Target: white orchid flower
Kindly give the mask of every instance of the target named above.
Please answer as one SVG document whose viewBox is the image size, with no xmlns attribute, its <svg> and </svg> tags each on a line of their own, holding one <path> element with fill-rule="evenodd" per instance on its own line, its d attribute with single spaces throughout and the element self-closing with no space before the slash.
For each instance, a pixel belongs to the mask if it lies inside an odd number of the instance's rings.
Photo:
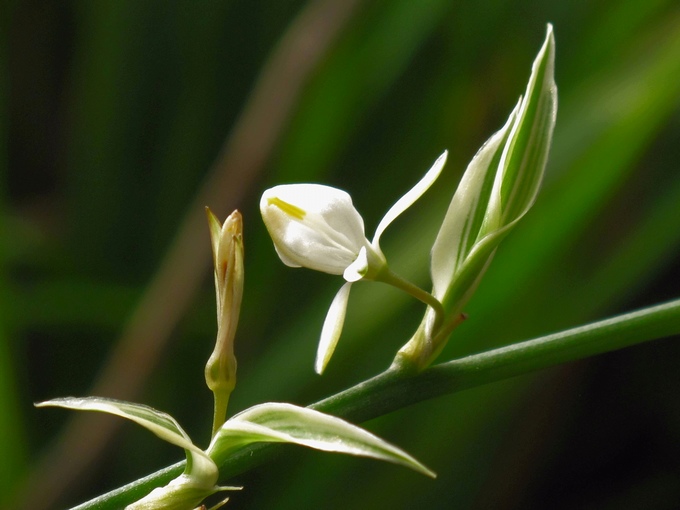
<svg viewBox="0 0 680 510">
<path fill-rule="evenodd" d="M 372 273 L 377 272 L 387 263 L 378 245 L 377 251 L 365 237 L 363 220 L 353 205 L 350 195 L 343 191 L 332 187 L 316 184 L 292 184 L 277 186 L 265 191 L 260 202 L 260 206 L 264 222 L 273 240 L 278 255 L 285 264 L 291 267 L 304 267 L 332 274 L 343 275 L 348 282 L 354 282 L 366 276 L 369 271 L 369 251 Z M 362 251 L 366 253 L 358 263 Z"/>
<path fill-rule="evenodd" d="M 332 274 L 342 275 L 346 281 L 333 300 L 322 329 L 315 367 L 317 373 L 322 373 L 334 350 L 342 330 L 351 284 L 361 279 L 382 281 L 399 287 L 412 293 L 417 291 L 411 285 L 395 276 L 388 268 L 386 258 L 380 247 L 380 237 L 387 227 L 428 189 L 440 174 L 448 156 L 446 150 L 435 162 L 422 179 L 390 208 L 377 227 L 373 240 L 369 242 L 365 235 L 363 219 L 354 206 L 349 194 L 336 188 L 317 184 L 297 184 L 281 185 L 268 189 L 263 193 L 260 203 L 261 214 L 272 239 L 276 250 L 283 263 L 291 267 L 304 267 Z M 435 306 L 439 303 L 421 295 L 417 297 Z"/>
</svg>

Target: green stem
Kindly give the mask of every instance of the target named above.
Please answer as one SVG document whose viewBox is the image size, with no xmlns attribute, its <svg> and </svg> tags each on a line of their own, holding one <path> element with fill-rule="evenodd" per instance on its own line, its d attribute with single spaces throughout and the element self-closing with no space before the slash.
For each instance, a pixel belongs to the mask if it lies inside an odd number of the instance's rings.
<svg viewBox="0 0 680 510">
<path fill-rule="evenodd" d="M 213 438 L 217 432 L 226 420 L 226 416 L 231 390 L 223 391 L 216 390 L 214 392 L 214 411 L 212 433 Z"/>
<path fill-rule="evenodd" d="M 445 316 L 445 312 L 443 306 L 440 301 L 436 299 L 433 295 L 393 272 L 392 270 L 387 267 L 375 277 L 375 280 L 391 285 L 409 294 L 429 306 L 434 310 L 436 316 L 435 323 L 437 325 L 443 323 Z"/>
<path fill-rule="evenodd" d="M 415 375 L 396 369 L 391 369 L 377 376 L 310 406 L 315 409 L 358 423 L 386 414 L 421 401 L 524 374 L 651 340 L 680 334 L 680 299 L 667 303 L 535 339 L 522 342 L 440 364 Z M 166 483 L 182 471 L 184 463 L 179 463 L 78 506 L 74 510 L 110 510 L 122 508 L 156 487 Z M 278 450 L 277 445 L 258 443 L 243 448 L 220 466 L 221 479 L 225 480 L 250 469 L 263 462 Z"/>
</svg>

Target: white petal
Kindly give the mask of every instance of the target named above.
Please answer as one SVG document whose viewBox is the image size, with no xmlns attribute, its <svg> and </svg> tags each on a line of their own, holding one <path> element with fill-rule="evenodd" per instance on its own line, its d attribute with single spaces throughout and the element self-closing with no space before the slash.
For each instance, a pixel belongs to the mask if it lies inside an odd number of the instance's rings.
<svg viewBox="0 0 680 510">
<path fill-rule="evenodd" d="M 362 247 L 356 260 L 348 266 L 344 271 L 343 276 L 346 281 L 352 283 L 362 279 L 368 269 L 368 259 L 366 247 Z"/>
<path fill-rule="evenodd" d="M 310 217 L 320 216 L 327 225 L 332 229 L 346 237 L 348 242 L 358 249 L 362 246 L 365 238 L 363 219 L 353 205 L 351 196 L 342 190 L 328 186 L 316 184 L 290 184 L 276 186 L 267 190 L 263 194 L 260 205 L 262 211 L 270 207 L 270 199 L 277 198 L 300 209 Z"/>
<path fill-rule="evenodd" d="M 331 304 L 324 322 L 319 343 L 315 365 L 315 369 L 318 374 L 322 374 L 334 351 L 341 334 L 344 323 L 351 284 L 349 281 L 343 285 L 336 295 Z"/>
<path fill-rule="evenodd" d="M 439 176 L 446 162 L 448 151 L 444 151 L 438 158 L 430 169 L 420 181 L 391 207 L 380 222 L 377 228 L 372 243 L 375 249 L 380 252 L 379 240 L 383 232 L 389 225 L 395 219 L 424 194 Z"/>
<path fill-rule="evenodd" d="M 331 242 L 329 238 L 307 224 L 295 222 L 289 222 L 280 230 L 280 234 L 277 239 L 272 236 L 277 253 L 283 262 L 290 267 L 304 267 L 332 274 L 342 274 L 347 266 L 351 264 L 357 257 L 359 250 L 336 243 Z"/>
<path fill-rule="evenodd" d="M 277 186 L 264 192 L 260 204 L 263 219 L 275 245 L 277 252 L 284 263 L 293 267 L 305 267 L 333 274 L 342 274 L 347 266 L 354 262 L 361 248 L 367 244 L 364 232 L 363 220 L 352 204 L 351 197 L 345 192 L 332 187 L 313 184 L 294 184 Z"/>
</svg>

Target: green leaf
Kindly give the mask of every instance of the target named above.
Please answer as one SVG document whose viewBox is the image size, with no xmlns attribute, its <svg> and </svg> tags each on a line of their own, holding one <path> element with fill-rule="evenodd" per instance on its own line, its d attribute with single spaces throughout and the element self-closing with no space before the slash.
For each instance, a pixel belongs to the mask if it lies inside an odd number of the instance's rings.
<svg viewBox="0 0 680 510">
<path fill-rule="evenodd" d="M 207 452 L 218 465 L 240 448 L 249 444 L 259 442 L 277 442 L 292 443 L 320 450 L 374 458 L 405 466 L 434 478 L 435 474 L 407 453 L 372 434 L 339 418 L 310 409 L 283 403 L 267 403 L 252 407 L 236 415 L 225 423 L 216 435 Z"/>
<path fill-rule="evenodd" d="M 479 151 L 468 167 L 452 200 L 433 247 L 431 268 L 434 287 L 434 295 L 457 312 L 475 289 L 500 242 L 533 205 L 542 180 L 554 129 L 557 105 L 557 91 L 554 80 L 554 67 L 555 47 L 552 26 L 548 25 L 546 39 L 533 64 L 526 91 L 503 128 L 492 136 Z"/>
<path fill-rule="evenodd" d="M 535 201 L 545 168 L 554 128 L 557 105 L 557 91 L 554 80 L 554 66 L 555 48 L 552 26 L 548 25 L 545 41 L 534 62 L 525 94 L 511 113 L 504 127 L 489 139 L 471 161 L 452 199 L 432 249 L 431 260 L 431 273 L 434 287 L 433 294 L 442 304 L 448 314 L 446 322 L 438 322 L 433 311 L 428 309 L 418 329 L 398 354 L 394 364 L 401 366 L 413 366 L 420 371 L 433 362 L 446 344 L 452 331 L 462 320 L 461 310 L 473 294 L 487 269 L 499 244 L 531 207 Z"/>
<path fill-rule="evenodd" d="M 170 443 L 181 447 L 185 450 L 187 457 L 187 467 L 184 473 L 192 478 L 194 486 L 198 486 L 208 489 L 213 489 L 218 477 L 218 470 L 216 465 L 208 455 L 193 444 L 189 437 L 172 416 L 145 405 L 98 397 L 65 397 L 34 404 L 38 407 L 58 407 L 76 410 L 95 411 L 111 414 L 130 420 L 142 426 L 160 438 Z"/>
<path fill-rule="evenodd" d="M 469 164 L 456 190 L 432 249 L 431 260 L 431 272 L 435 297 L 442 300 L 454 277 L 469 255 L 478 239 L 480 229 L 486 213 L 502 152 L 508 137 L 509 132 L 515 121 L 519 103 L 511 114 L 504 127 L 493 135 L 480 149 Z"/>
<path fill-rule="evenodd" d="M 505 146 L 501 161 L 501 172 L 495 183 L 490 204 L 480 236 L 517 221 L 524 215 L 535 201 L 541 183 L 551 144 L 557 109 L 557 90 L 554 78 L 555 45 L 552 26 L 548 25 L 546 39 L 533 64 L 531 75 L 509 138 Z"/>
</svg>

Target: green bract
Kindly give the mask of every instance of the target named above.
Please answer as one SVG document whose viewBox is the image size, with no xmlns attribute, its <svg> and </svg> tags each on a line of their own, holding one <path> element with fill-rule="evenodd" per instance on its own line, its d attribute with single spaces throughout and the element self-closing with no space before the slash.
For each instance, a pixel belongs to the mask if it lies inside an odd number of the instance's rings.
<svg viewBox="0 0 680 510">
<path fill-rule="evenodd" d="M 400 359 L 407 359 L 421 369 L 429 365 L 443 347 L 450 332 L 461 319 L 462 308 L 475 290 L 501 241 L 527 212 L 535 201 L 544 172 L 555 122 L 557 106 L 557 90 L 554 80 L 555 45 L 552 26 L 548 25 L 545 41 L 534 62 L 526 91 L 510 115 L 505 125 L 485 143 L 469 164 L 453 197 L 432 249 L 431 270 L 434 297 L 441 301 L 449 316 L 445 324 L 439 324 L 432 310 L 428 311 L 413 339 L 400 352 Z"/>
</svg>

